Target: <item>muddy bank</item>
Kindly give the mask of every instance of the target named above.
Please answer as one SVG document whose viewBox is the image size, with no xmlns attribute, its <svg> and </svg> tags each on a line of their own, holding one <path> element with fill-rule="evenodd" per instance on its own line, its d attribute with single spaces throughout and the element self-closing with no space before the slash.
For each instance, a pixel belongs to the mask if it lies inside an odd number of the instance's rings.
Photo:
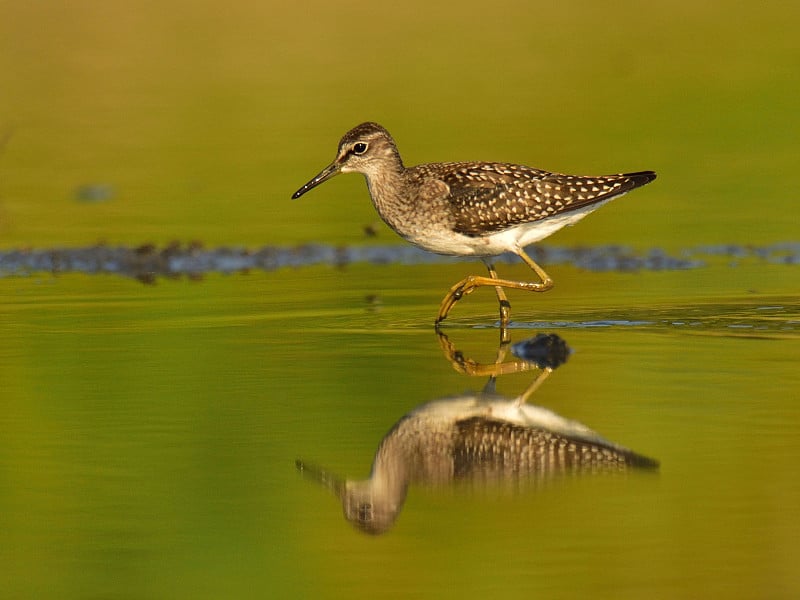
<svg viewBox="0 0 800 600">
<path fill-rule="evenodd" d="M 322 244 L 309 244 L 291 247 L 266 246 L 256 249 L 223 247 L 206 249 L 201 243 L 180 244 L 176 242 L 165 246 L 147 244 L 136 247 L 98 245 L 83 248 L 18 249 L 0 251 L 0 277 L 27 276 L 39 273 L 59 273 L 114 274 L 151 282 L 160 277 L 200 277 L 206 273 L 232 273 L 253 270 L 271 271 L 287 267 L 298 268 L 315 265 L 345 266 L 356 263 L 413 265 L 471 260 L 435 255 L 407 245 L 337 246 Z M 800 242 L 764 246 L 730 245 L 699 246 L 671 254 L 657 248 L 638 252 L 622 246 L 566 247 L 544 246 L 529 249 L 533 259 L 544 265 L 570 264 L 581 269 L 596 271 L 674 270 L 701 268 L 711 260 L 727 260 L 732 267 L 742 260 L 753 259 L 782 264 L 800 264 Z M 514 255 L 503 255 L 494 262 L 517 262 Z"/>
</svg>

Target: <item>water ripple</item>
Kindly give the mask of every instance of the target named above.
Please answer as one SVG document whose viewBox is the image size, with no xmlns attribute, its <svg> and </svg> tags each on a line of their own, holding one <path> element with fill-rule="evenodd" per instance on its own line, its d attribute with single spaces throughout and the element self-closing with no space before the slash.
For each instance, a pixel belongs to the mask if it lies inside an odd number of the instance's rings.
<svg viewBox="0 0 800 600">
<path fill-rule="evenodd" d="M 513 321 L 508 325 L 509 329 L 545 331 L 556 329 L 591 329 L 610 328 L 652 331 L 696 333 L 696 334 L 744 337 L 795 337 L 800 334 L 800 303 L 791 303 L 762 305 L 743 300 L 722 304 L 676 306 L 660 309 L 636 308 L 629 311 L 629 318 L 622 318 L 612 315 L 601 316 L 595 313 L 583 313 L 572 318 L 530 321 Z M 476 324 L 475 329 L 499 327 L 499 322 L 492 325 Z"/>
</svg>

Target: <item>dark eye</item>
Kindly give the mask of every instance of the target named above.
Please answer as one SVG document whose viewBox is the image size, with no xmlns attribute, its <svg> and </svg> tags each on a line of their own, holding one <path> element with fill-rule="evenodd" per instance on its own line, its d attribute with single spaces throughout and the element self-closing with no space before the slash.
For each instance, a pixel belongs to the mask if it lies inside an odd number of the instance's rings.
<svg viewBox="0 0 800 600">
<path fill-rule="evenodd" d="M 358 505 L 358 518 L 360 522 L 367 523 L 372 521 L 372 504 L 368 503 L 363 503 Z"/>
<path fill-rule="evenodd" d="M 353 153 L 359 155 L 364 154 L 366 151 L 368 147 L 367 143 L 362 142 L 358 142 L 353 145 Z"/>
</svg>

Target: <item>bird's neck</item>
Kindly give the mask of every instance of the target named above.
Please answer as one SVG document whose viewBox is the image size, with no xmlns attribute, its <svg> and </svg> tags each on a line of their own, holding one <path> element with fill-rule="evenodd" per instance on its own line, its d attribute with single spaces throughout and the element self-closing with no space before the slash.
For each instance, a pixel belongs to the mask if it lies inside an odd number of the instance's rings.
<svg viewBox="0 0 800 600">
<path fill-rule="evenodd" d="M 408 202 L 406 170 L 398 157 L 388 158 L 381 164 L 381 168 L 364 174 L 372 201 L 377 211 L 384 221 L 397 231 L 396 223 L 393 223 L 392 216 L 399 216 L 409 209 Z"/>
</svg>

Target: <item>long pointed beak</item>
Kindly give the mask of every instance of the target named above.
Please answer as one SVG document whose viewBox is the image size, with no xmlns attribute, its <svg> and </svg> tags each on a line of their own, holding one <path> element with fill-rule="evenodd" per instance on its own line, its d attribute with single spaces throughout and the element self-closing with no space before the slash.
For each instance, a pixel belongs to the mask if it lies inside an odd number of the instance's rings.
<svg viewBox="0 0 800 600">
<path fill-rule="evenodd" d="M 306 478 L 316 482 L 332 492 L 341 499 L 345 489 L 345 482 L 330 472 L 315 465 L 307 463 L 298 458 L 296 465 L 297 470 Z"/>
<path fill-rule="evenodd" d="M 292 199 L 296 199 L 315 187 L 340 173 L 340 167 L 338 163 L 334 161 L 317 175 L 305 184 L 292 195 Z"/>
</svg>

